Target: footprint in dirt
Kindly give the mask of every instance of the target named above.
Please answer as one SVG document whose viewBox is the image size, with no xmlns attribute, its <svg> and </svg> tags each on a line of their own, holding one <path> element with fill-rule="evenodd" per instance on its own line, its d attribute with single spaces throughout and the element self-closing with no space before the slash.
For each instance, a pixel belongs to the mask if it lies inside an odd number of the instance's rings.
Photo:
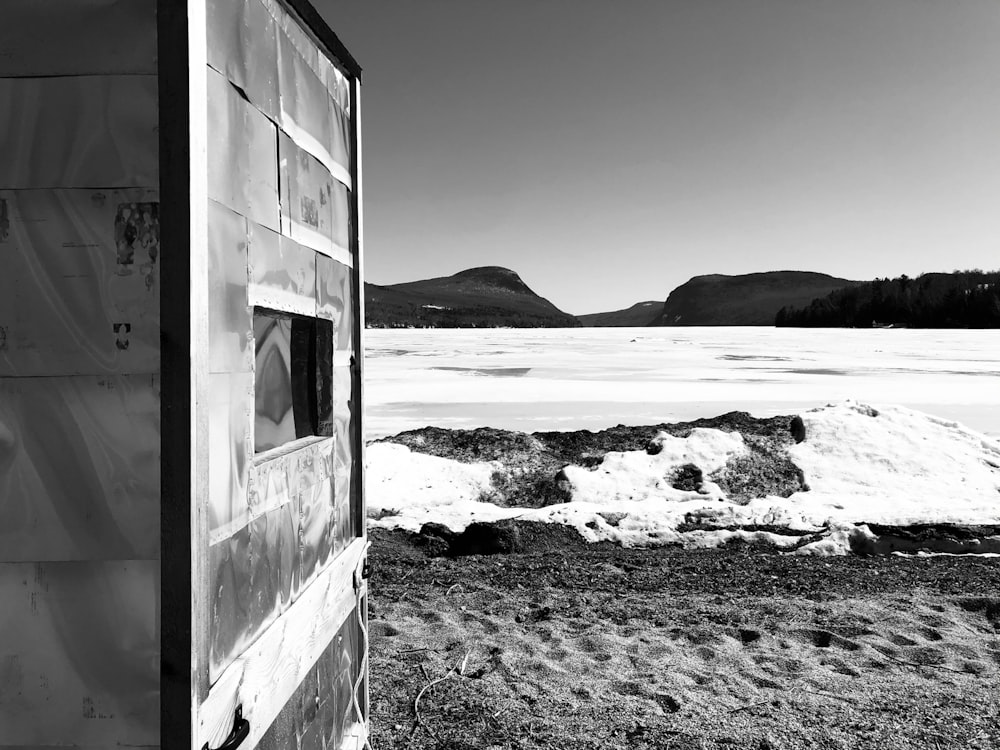
<svg viewBox="0 0 1000 750">
<path fill-rule="evenodd" d="M 702 659 L 706 661 L 711 661 L 717 659 L 717 652 L 712 648 L 708 646 L 701 646 L 696 649 L 695 653 Z"/>
<path fill-rule="evenodd" d="M 400 631 L 388 622 L 376 620 L 372 620 L 369 624 L 369 635 L 373 637 L 391 637 L 399 635 Z"/>
<path fill-rule="evenodd" d="M 758 642 L 762 635 L 759 631 L 752 629 L 740 629 L 738 633 L 740 640 L 743 645 L 747 645 Z"/>
<path fill-rule="evenodd" d="M 850 651 L 857 651 L 863 647 L 853 640 L 839 636 L 827 630 L 819 629 L 800 629 L 792 632 L 792 635 L 818 648 L 826 648 L 835 647 Z"/>
<path fill-rule="evenodd" d="M 935 628 L 930 627 L 921 629 L 920 633 L 926 640 L 933 641 L 940 641 L 944 639 L 943 635 Z"/>
</svg>

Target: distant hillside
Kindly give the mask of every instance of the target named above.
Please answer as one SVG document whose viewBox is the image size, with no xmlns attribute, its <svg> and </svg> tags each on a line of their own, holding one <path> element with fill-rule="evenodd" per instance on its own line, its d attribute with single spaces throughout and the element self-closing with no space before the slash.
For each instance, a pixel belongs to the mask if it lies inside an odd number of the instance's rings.
<svg viewBox="0 0 1000 750">
<path fill-rule="evenodd" d="M 483 327 L 579 327 L 575 317 L 562 311 L 530 289 L 515 272 L 501 267 L 491 266 L 469 269 L 450 276 L 383 286 L 365 284 L 366 323 L 368 327 L 431 327 L 454 328 Z"/>
<path fill-rule="evenodd" d="M 663 306 L 661 314 L 650 324 L 658 326 L 773 326 L 778 311 L 784 307 L 801 307 L 810 304 L 812 300 L 826 295 L 835 290 L 858 283 L 820 273 L 796 271 L 776 271 L 732 276 L 720 274 L 697 276 L 672 291 Z"/>
<path fill-rule="evenodd" d="M 862 283 L 833 292 L 806 305 L 784 307 L 776 314 L 775 324 L 780 326 L 827 327 L 859 327 L 884 326 L 932 328 L 1000 328 L 1000 272 L 986 272 L 975 270 L 950 273 L 927 273 L 912 279 L 905 275 L 891 280 L 887 278 Z"/>
<path fill-rule="evenodd" d="M 609 312 L 586 314 L 576 316 L 584 327 L 641 327 L 649 325 L 653 320 L 659 316 L 662 310 L 663 303 L 659 301 L 647 301 L 638 303 L 626 309 Z"/>
</svg>

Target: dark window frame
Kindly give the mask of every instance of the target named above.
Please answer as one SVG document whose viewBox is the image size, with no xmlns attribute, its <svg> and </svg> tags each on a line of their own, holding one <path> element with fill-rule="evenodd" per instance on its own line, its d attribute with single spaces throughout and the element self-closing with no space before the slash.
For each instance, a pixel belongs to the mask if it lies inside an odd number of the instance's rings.
<svg viewBox="0 0 1000 750">
<path fill-rule="evenodd" d="M 285 449 L 302 439 L 329 437 L 333 435 L 332 407 L 333 403 L 333 326 L 329 320 L 261 306 L 253 306 L 252 319 L 256 331 L 258 319 L 267 318 L 290 323 L 288 372 L 295 436 L 278 444 L 260 448 L 255 434 L 254 443 L 254 456 L 258 457 L 271 451 Z M 257 386 L 256 365 L 261 343 L 254 334 L 255 374 L 254 385 L 255 423 L 257 418 Z"/>
</svg>

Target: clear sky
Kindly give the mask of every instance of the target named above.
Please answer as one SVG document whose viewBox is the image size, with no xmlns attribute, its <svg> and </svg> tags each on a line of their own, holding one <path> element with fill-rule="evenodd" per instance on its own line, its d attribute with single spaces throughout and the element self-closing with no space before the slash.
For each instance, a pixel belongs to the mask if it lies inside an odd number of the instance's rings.
<svg viewBox="0 0 1000 750">
<path fill-rule="evenodd" d="M 786 269 L 813 270 L 856 279 L 1000 265 L 1000 0 L 313 0 L 364 69 L 362 97 L 365 185 L 365 278 L 381 284 L 447 275 L 472 266 L 501 265 L 516 270 L 530 287 L 567 312 L 578 314 L 624 308 L 640 300 L 660 300 L 693 275 Z"/>
</svg>

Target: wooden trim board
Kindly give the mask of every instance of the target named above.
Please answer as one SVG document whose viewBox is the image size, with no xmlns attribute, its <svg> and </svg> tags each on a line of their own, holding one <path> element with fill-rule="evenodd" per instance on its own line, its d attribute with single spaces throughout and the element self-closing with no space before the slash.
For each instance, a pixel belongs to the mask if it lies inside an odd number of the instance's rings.
<svg viewBox="0 0 1000 750">
<path fill-rule="evenodd" d="M 242 704 L 244 717 L 251 723 L 246 747 L 254 747 L 271 725 L 311 667 L 317 662 L 344 622 L 356 608 L 358 594 L 353 587 L 354 573 L 364 562 L 368 542 L 358 538 L 314 580 L 288 609 L 232 664 L 225 670 L 213 686 L 201 707 L 196 745 L 199 749 L 206 741 L 210 747 L 217 747 L 231 731 L 235 707 Z M 360 596 L 366 596 L 366 585 L 363 581 Z"/>
</svg>

